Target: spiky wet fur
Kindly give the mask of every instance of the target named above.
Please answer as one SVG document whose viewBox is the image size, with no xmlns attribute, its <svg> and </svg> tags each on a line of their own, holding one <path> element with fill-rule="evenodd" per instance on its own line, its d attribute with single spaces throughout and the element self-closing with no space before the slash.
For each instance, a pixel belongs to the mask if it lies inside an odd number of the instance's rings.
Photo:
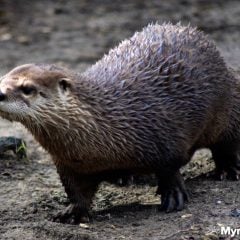
<svg viewBox="0 0 240 240">
<path fill-rule="evenodd" d="M 190 160 L 195 150 L 204 147 L 217 149 L 226 143 L 238 142 L 239 136 L 239 97 L 236 88 L 237 81 L 227 68 L 213 42 L 208 40 L 204 34 L 194 28 L 168 24 L 158 25 L 150 25 L 134 35 L 131 39 L 123 41 L 120 45 L 112 50 L 98 62 L 82 74 L 74 74 L 58 68 L 41 65 L 36 66 L 44 72 L 71 79 L 69 90 L 64 93 L 59 92 L 45 104 L 32 105 L 28 114 L 17 118 L 28 128 L 45 149 L 49 151 L 52 156 L 69 197 L 71 201 L 87 208 L 99 182 L 125 173 L 152 172 L 156 173 L 163 182 L 178 173 L 179 168 Z M 162 195 L 170 187 L 163 183 L 159 191 Z M 237 147 L 234 151 L 234 162 L 236 157 Z M 31 66 L 25 73 L 31 72 Z M 228 148 L 223 151 L 228 153 Z"/>
<path fill-rule="evenodd" d="M 227 69 L 214 44 L 210 41 L 200 32 L 195 29 L 188 27 L 175 26 L 167 24 L 162 26 L 156 25 L 150 25 L 141 32 L 134 35 L 130 40 L 126 40 L 83 74 L 75 76 L 73 89 L 74 95 L 70 94 L 64 103 L 60 97 L 57 102 L 47 104 L 35 110 L 34 116 L 38 116 L 49 127 L 44 126 L 46 134 L 41 142 L 53 154 L 64 148 L 63 157 L 72 163 L 77 156 L 76 162 L 80 164 L 82 171 L 87 173 L 113 169 L 129 169 L 129 167 L 143 168 L 161 168 L 167 153 L 168 159 L 180 155 L 188 156 L 192 149 L 209 146 L 222 134 L 228 124 L 232 101 L 230 94 L 234 79 Z M 54 131 L 48 133 L 49 129 Z M 50 146 L 51 141 L 54 145 Z"/>
</svg>

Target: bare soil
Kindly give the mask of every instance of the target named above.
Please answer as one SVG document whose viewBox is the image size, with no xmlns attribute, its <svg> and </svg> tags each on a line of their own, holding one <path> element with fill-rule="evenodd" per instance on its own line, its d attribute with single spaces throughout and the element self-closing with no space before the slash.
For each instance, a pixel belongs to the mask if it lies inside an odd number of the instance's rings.
<svg viewBox="0 0 240 240">
<path fill-rule="evenodd" d="M 51 217 L 67 205 L 68 201 L 62 187 L 55 169 L 48 154 L 36 143 L 32 137 L 23 127 L 18 124 L 0 120 L 0 136 L 14 136 L 22 138 L 26 141 L 28 149 L 28 160 L 19 160 L 10 151 L 0 157 L 0 239 L 49 240 L 72 239 L 144 239 L 195 240 L 240 239 L 240 235 L 232 238 L 220 234 L 221 226 L 228 226 L 234 228 L 240 228 L 240 217 L 238 213 L 240 202 L 239 183 L 230 181 L 215 182 L 201 173 L 212 170 L 211 156 L 209 152 L 205 150 L 198 152 L 193 161 L 184 171 L 191 199 L 185 210 L 175 213 L 168 214 L 156 211 L 160 203 L 159 199 L 155 194 L 156 187 L 147 185 L 123 187 L 118 187 L 105 183 L 101 185 L 93 204 L 93 217 L 91 223 L 84 225 L 71 225 L 52 222 Z M 193 0 L 143 1 L 139 0 L 121 1 L 104 0 L 100 1 L 75 0 L 67 1 L 40 0 L 30 1 L 9 1 L 5 0 L 0 2 L 0 71 L 1 75 L 18 65 L 30 62 L 44 62 L 60 64 L 81 72 L 97 60 L 113 46 L 151 22 L 180 22 L 196 26 L 208 33 L 216 42 L 227 63 L 236 71 L 240 73 L 240 0 Z"/>
</svg>

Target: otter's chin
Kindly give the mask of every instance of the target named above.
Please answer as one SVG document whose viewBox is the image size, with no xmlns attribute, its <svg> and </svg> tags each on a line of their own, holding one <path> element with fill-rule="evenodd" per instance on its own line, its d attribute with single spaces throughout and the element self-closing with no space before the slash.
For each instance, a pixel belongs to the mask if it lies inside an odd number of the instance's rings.
<svg viewBox="0 0 240 240">
<path fill-rule="evenodd" d="M 11 121 L 11 122 L 14 121 L 12 118 L 11 114 L 1 111 L 1 108 L 0 111 L 0 118 L 2 118 L 6 120 Z"/>
</svg>

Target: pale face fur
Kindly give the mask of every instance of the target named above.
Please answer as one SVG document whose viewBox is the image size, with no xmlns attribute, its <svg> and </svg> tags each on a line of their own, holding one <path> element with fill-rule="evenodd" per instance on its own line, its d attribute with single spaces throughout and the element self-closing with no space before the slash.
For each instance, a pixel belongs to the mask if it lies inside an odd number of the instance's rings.
<svg viewBox="0 0 240 240">
<path fill-rule="evenodd" d="M 46 106 L 50 107 L 52 115 L 54 113 L 54 109 L 58 108 L 59 100 L 62 106 L 66 102 L 69 95 L 70 87 L 71 84 L 69 78 L 58 69 L 52 69 L 55 67 L 46 65 L 47 66 L 41 65 L 27 64 L 16 68 L 1 78 L 0 83 L 0 93 L 5 97 L 0 103 L 0 116 L 9 120 L 19 121 L 26 125 L 29 119 L 39 121 L 44 120 L 38 118 L 38 112 Z"/>
</svg>

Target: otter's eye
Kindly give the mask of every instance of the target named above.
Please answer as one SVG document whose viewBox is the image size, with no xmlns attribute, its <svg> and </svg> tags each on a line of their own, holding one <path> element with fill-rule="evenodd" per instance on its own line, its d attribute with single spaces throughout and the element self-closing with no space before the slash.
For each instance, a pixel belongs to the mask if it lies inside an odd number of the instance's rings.
<svg viewBox="0 0 240 240">
<path fill-rule="evenodd" d="M 31 86 L 21 86 L 20 88 L 23 93 L 23 94 L 28 95 L 30 95 L 36 92 L 36 88 Z"/>
</svg>

